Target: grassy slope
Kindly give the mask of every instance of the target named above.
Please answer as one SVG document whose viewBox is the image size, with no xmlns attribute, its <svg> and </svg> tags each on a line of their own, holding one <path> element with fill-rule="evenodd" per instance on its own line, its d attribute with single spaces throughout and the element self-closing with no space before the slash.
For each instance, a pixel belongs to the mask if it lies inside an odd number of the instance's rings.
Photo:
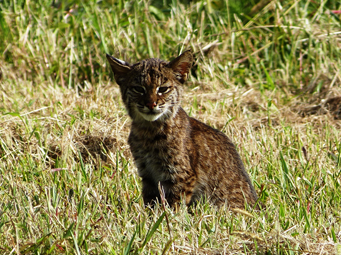
<svg viewBox="0 0 341 255">
<path fill-rule="evenodd" d="M 255 250 L 268 254 L 333 254 L 341 238 L 341 192 L 340 185 L 341 165 L 340 120 L 334 120 L 332 113 L 301 116 L 305 109 L 321 103 L 324 99 L 340 95 L 341 68 L 340 18 L 329 11 L 341 8 L 338 2 L 326 3 L 299 1 L 275 1 L 264 7 L 251 20 L 245 15 L 232 13 L 239 6 L 226 7 L 225 1 L 198 1 L 185 5 L 173 1 L 168 7 L 149 5 L 146 1 L 99 3 L 80 3 L 58 6 L 45 2 L 41 4 L 31 1 L 12 3 L 0 2 L 0 67 L 2 71 L 0 109 L 0 254 L 55 254 L 59 253 L 78 254 L 160 254 L 164 252 L 203 254 L 255 254 Z M 189 46 L 197 52 L 198 66 L 187 85 L 183 105 L 190 115 L 223 131 L 235 141 L 262 201 L 268 206 L 264 211 L 233 212 L 201 205 L 191 214 L 185 208 L 178 212 L 160 207 L 152 211 L 143 208 L 139 181 L 126 141 L 129 130 L 129 122 L 105 57 L 106 52 L 132 62 L 149 56 L 170 59 Z"/>
</svg>

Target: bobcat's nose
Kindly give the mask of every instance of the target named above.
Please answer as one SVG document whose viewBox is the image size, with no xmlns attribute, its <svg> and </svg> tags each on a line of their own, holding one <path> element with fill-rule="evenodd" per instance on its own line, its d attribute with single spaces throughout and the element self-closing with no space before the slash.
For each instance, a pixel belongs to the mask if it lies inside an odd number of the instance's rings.
<svg viewBox="0 0 341 255">
<path fill-rule="evenodd" d="M 151 110 L 155 109 L 153 108 L 156 107 L 157 103 L 156 105 L 156 102 L 148 102 L 150 103 L 146 103 L 146 106 Z"/>
</svg>

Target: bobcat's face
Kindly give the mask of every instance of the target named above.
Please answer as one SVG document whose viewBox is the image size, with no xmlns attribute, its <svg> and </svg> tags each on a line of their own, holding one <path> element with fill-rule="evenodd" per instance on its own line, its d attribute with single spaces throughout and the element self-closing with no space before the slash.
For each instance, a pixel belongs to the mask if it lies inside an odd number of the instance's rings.
<svg viewBox="0 0 341 255">
<path fill-rule="evenodd" d="M 148 59 L 132 65 L 120 60 L 114 58 L 108 55 L 107 56 L 115 75 L 116 82 L 120 85 L 122 97 L 129 114 L 134 121 L 147 121 L 151 122 L 156 120 L 163 121 L 176 114 L 179 107 L 182 87 L 182 83 L 186 80 L 189 71 L 193 60 L 191 52 L 187 51 L 176 59 L 169 63 L 158 59 Z"/>
<path fill-rule="evenodd" d="M 177 86 L 179 82 L 176 79 L 170 68 L 166 67 L 166 62 L 150 61 L 145 61 L 135 64 L 131 73 L 130 72 L 131 77 L 127 77 L 125 83 L 122 87 L 122 96 L 128 110 L 129 114 L 134 120 L 138 120 L 142 118 L 147 121 L 163 120 L 169 118 L 179 105 L 180 97 L 179 89 L 182 88 Z"/>
</svg>

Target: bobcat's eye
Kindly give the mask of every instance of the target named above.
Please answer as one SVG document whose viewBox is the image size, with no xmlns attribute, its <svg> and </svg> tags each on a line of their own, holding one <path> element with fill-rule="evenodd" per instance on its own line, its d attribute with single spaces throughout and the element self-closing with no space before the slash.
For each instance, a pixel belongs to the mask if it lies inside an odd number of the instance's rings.
<svg viewBox="0 0 341 255">
<path fill-rule="evenodd" d="M 144 88 L 140 86 L 133 86 L 132 89 L 135 93 L 144 94 L 145 92 Z"/>
<path fill-rule="evenodd" d="M 158 89 L 158 93 L 165 93 L 169 91 L 169 87 L 159 87 Z"/>
</svg>

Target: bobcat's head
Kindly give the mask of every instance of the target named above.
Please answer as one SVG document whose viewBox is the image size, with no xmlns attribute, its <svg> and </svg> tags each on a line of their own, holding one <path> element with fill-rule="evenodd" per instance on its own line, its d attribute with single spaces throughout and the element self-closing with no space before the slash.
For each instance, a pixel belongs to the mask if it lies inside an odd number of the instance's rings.
<svg viewBox="0 0 341 255">
<path fill-rule="evenodd" d="M 187 78 L 193 62 L 192 52 L 190 50 L 185 52 L 172 61 L 168 62 L 157 59 L 146 59 L 132 65 L 124 61 L 115 58 L 107 54 L 107 58 L 114 73 L 115 80 L 120 87 L 123 100 L 130 116 L 135 121 L 163 121 L 174 115 L 179 108 L 182 88 L 181 84 L 185 82 Z"/>
</svg>

